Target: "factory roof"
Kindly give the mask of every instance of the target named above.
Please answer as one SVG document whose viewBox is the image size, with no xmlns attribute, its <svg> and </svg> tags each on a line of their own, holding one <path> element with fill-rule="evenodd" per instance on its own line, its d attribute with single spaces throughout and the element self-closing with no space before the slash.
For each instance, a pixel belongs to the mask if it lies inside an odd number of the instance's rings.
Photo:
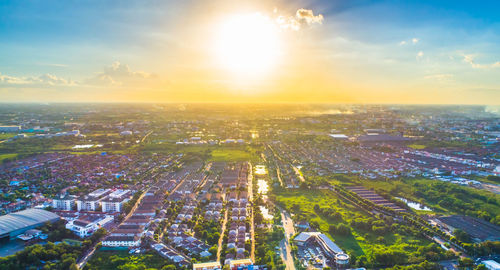
<svg viewBox="0 0 500 270">
<path fill-rule="evenodd" d="M 6 234 L 18 230 L 28 227 L 43 223 L 54 220 L 59 219 L 58 215 L 48 211 L 40 209 L 29 209 L 17 212 L 8 214 L 0 217 L 0 235 Z"/>
</svg>

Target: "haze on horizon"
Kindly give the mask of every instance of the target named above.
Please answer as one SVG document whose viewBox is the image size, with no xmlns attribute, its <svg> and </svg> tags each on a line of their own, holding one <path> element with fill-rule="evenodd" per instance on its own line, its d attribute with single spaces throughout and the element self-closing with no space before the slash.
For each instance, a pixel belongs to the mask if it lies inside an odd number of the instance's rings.
<svg viewBox="0 0 500 270">
<path fill-rule="evenodd" d="M 0 6 L 0 102 L 277 102 L 437 104 L 500 104 L 500 18 L 498 1 L 483 1 L 479 4 L 469 1 L 397 1 L 393 0 L 375 1 L 354 0 L 350 1 L 221 1 L 51 1 L 3 1 Z"/>
</svg>

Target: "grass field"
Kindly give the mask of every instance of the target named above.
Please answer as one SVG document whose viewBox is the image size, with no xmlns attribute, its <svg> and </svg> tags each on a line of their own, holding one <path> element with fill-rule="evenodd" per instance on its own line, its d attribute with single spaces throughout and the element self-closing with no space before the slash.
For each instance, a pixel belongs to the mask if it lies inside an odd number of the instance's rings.
<svg viewBox="0 0 500 270">
<path fill-rule="evenodd" d="M 408 147 L 418 150 L 421 150 L 426 148 L 426 146 L 421 144 L 412 144 L 408 145 Z"/>
<path fill-rule="evenodd" d="M 393 196 L 400 196 L 423 204 L 428 206 L 436 212 L 443 214 L 466 214 L 475 215 L 472 213 L 467 213 L 467 211 L 483 211 L 493 217 L 500 215 L 500 195 L 488 191 L 441 181 L 429 179 L 403 179 L 401 180 L 391 180 L 387 181 L 381 180 L 368 180 L 363 182 L 364 186 L 380 192 L 386 192 Z M 446 188 L 446 192 L 440 191 L 439 188 Z M 447 205 L 443 200 L 452 202 Z"/>
<path fill-rule="evenodd" d="M 153 251 L 147 252 L 145 254 L 135 255 L 131 255 L 126 251 L 108 251 L 98 250 L 87 264 L 84 269 L 90 270 L 97 269 L 109 270 L 120 269 L 150 269 L 148 268 L 161 269 L 165 265 L 170 264 L 167 260 L 163 258 Z"/>
<path fill-rule="evenodd" d="M 218 148 L 211 151 L 211 156 L 210 160 L 213 161 L 254 161 L 259 158 L 258 157 L 258 156 L 253 148 L 248 147 L 243 149 L 222 148 Z"/>
<path fill-rule="evenodd" d="M 1 164 L 7 160 L 11 160 L 15 159 L 18 155 L 17 153 L 13 153 L 11 154 L 0 154 L 0 164 Z"/>
<path fill-rule="evenodd" d="M 17 135 L 18 134 L 10 133 L 0 133 L 0 141 L 2 141 L 13 137 Z"/>
<path fill-rule="evenodd" d="M 340 222 L 347 224 L 354 218 L 368 217 L 367 214 L 338 198 L 334 192 L 325 190 L 288 190 L 277 193 L 276 200 L 296 215 L 301 215 L 311 223 L 317 222 L 321 231 L 330 236 L 338 246 L 356 256 L 364 255 L 368 257 L 375 251 L 392 250 L 397 250 L 414 251 L 421 247 L 431 243 L 425 239 L 420 239 L 413 237 L 390 232 L 383 236 L 384 241 L 379 241 L 380 237 L 369 232 L 359 230 L 352 228 L 352 234 L 348 236 L 335 235 L 329 234 L 329 225 L 335 225 Z M 342 214 L 343 221 L 339 221 L 329 220 L 315 213 L 314 208 L 315 203 L 325 208 L 327 206 Z"/>
</svg>

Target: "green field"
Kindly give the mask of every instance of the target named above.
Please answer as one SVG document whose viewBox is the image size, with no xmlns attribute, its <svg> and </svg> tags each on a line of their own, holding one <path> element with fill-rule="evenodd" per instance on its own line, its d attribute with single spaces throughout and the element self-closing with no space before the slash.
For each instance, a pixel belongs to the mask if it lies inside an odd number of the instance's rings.
<svg viewBox="0 0 500 270">
<path fill-rule="evenodd" d="M 429 245 L 430 241 L 410 235 L 405 235 L 394 232 L 390 232 L 386 233 L 381 236 L 361 229 L 351 228 L 351 234 L 347 235 L 333 234 L 329 232 L 330 225 L 336 225 L 340 223 L 349 224 L 353 219 L 360 218 L 369 218 L 368 214 L 362 211 L 338 198 L 334 192 L 325 190 L 299 190 L 293 191 L 288 190 L 277 193 L 276 198 L 277 202 L 291 211 L 294 215 L 294 219 L 299 220 L 307 220 L 312 224 L 317 223 L 319 226 L 319 230 L 329 235 L 338 246 L 356 257 L 363 256 L 370 258 L 374 252 L 403 251 L 409 253 L 416 252 L 418 248 Z M 314 209 L 315 204 L 325 207 L 331 208 L 342 215 L 341 220 L 335 220 L 327 218 L 317 213 Z"/>
<path fill-rule="evenodd" d="M 88 270 L 97 269 L 103 270 L 126 269 L 147 269 L 151 268 L 156 269 L 160 269 L 165 266 L 171 264 L 167 260 L 163 258 L 153 251 L 147 252 L 145 254 L 135 255 L 131 255 L 126 251 L 106 251 L 102 250 L 98 250 L 84 268 Z"/>
<path fill-rule="evenodd" d="M 500 195 L 488 191 L 441 181 L 428 179 L 403 179 L 399 180 L 368 180 L 361 182 L 365 187 L 373 189 L 380 193 L 386 193 L 392 196 L 397 196 L 416 201 L 428 206 L 436 212 L 443 214 L 464 214 L 477 217 L 482 218 L 493 223 L 500 224 Z"/>
<path fill-rule="evenodd" d="M 0 133 L 0 141 L 2 141 L 13 137 L 17 135 L 18 134 L 12 133 Z"/>
<path fill-rule="evenodd" d="M 255 160 L 259 157 L 258 156 L 253 148 L 248 147 L 245 149 L 241 149 L 221 148 L 215 149 L 211 151 L 211 156 L 210 160 L 213 161 L 248 161 Z"/>
<path fill-rule="evenodd" d="M 11 154 L 0 154 L 0 164 L 1 164 L 9 160 L 10 161 L 14 160 L 18 155 L 17 153 L 13 153 Z"/>
<path fill-rule="evenodd" d="M 426 147 L 425 145 L 419 144 L 412 144 L 408 145 L 408 147 L 418 150 L 425 149 Z"/>
</svg>

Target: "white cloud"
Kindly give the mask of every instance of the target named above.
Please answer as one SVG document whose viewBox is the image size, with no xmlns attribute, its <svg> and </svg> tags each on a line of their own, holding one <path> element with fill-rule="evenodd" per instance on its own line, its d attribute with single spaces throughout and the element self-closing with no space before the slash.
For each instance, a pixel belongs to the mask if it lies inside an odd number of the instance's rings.
<svg viewBox="0 0 500 270">
<path fill-rule="evenodd" d="M 147 79 L 153 77 L 153 75 L 149 73 L 141 71 L 132 71 L 128 65 L 120 63 L 118 60 L 109 66 L 105 67 L 103 72 L 98 72 L 95 76 L 91 78 L 86 80 L 86 84 L 103 85 L 122 85 L 126 81 L 142 79 Z"/>
<path fill-rule="evenodd" d="M 482 69 L 499 68 L 500 66 L 500 61 L 490 64 L 479 64 L 475 62 L 476 55 L 474 54 L 463 54 L 463 61 L 471 65 L 472 67 L 473 68 L 478 69 Z"/>
<path fill-rule="evenodd" d="M 417 57 L 416 55 L 417 60 L 423 58 L 424 54 L 424 52 L 423 51 L 419 51 L 417 54 Z"/>
<path fill-rule="evenodd" d="M 315 15 L 313 11 L 311 10 L 301 8 L 297 10 L 295 16 L 288 16 L 282 15 L 278 16 L 275 20 L 278 25 L 282 28 L 297 31 L 301 29 L 301 27 L 306 25 L 309 26 L 316 24 L 322 24 L 324 19 L 323 15 L 319 14 Z"/>
<path fill-rule="evenodd" d="M 400 42 L 399 43 L 400 47 L 401 46 L 407 45 L 411 43 L 411 44 L 415 45 L 421 40 L 418 38 L 413 38 L 409 40 L 403 40 Z"/>
<path fill-rule="evenodd" d="M 40 76 L 36 77 L 30 76 L 32 77 L 18 77 L 0 74 L 0 84 L 14 86 L 26 85 L 37 86 L 74 86 L 78 84 L 75 81 L 68 79 L 61 78 L 51 74 L 44 74 Z"/>
</svg>

